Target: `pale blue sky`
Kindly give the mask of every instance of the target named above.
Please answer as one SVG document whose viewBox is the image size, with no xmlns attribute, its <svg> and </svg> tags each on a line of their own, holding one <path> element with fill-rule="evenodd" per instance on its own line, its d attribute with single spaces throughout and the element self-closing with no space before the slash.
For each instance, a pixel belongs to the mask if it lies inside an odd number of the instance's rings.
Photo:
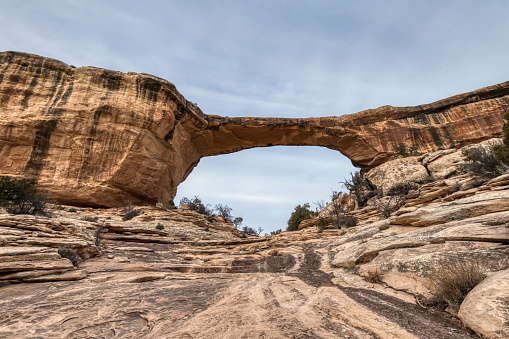
<svg viewBox="0 0 509 339">
<path fill-rule="evenodd" d="M 205 113 L 233 116 L 313 117 L 344 114 L 385 105 L 402 106 L 423 104 L 452 95 L 509 80 L 507 64 L 509 29 L 507 22 L 509 2 L 503 0 L 381 1 L 322 0 L 306 1 L 247 0 L 185 1 L 138 1 L 0 0 L 0 50 L 17 50 L 55 58 L 76 66 L 94 66 L 117 70 L 150 73 L 173 82 L 187 99 L 197 103 Z M 245 224 L 255 228 L 261 227 L 268 231 L 286 227 L 286 221 L 295 205 L 328 198 L 331 189 L 340 189 L 338 182 L 354 170 L 347 159 L 337 152 L 317 148 L 277 147 L 244 151 L 234 154 L 203 159 L 185 183 L 180 186 L 176 201 L 185 196 L 199 195 L 204 201 L 213 205 L 219 203 L 231 205 L 234 215 L 244 217 Z"/>
</svg>

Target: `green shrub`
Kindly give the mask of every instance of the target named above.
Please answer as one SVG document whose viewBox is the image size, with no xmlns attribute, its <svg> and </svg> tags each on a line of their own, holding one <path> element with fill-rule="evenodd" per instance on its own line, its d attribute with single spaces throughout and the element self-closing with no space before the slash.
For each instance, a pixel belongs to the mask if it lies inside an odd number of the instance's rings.
<svg viewBox="0 0 509 339">
<path fill-rule="evenodd" d="M 433 295 L 433 299 L 439 303 L 447 303 L 453 309 L 457 311 L 467 294 L 477 285 L 486 278 L 487 274 L 486 270 L 477 262 L 458 259 L 452 263 L 438 266 L 434 268 L 428 278 L 428 286 Z"/>
<path fill-rule="evenodd" d="M 179 205 L 181 206 L 185 204 L 186 204 L 188 209 L 191 210 L 195 211 L 201 214 L 208 215 L 212 214 L 213 211 L 208 207 L 211 205 L 205 205 L 198 196 L 196 196 L 192 199 L 188 199 L 187 197 L 182 198 Z"/>
<path fill-rule="evenodd" d="M 405 198 L 410 192 L 418 188 L 418 184 L 411 182 L 402 182 L 404 183 L 399 183 L 392 187 L 387 191 L 386 196 L 384 196 L 383 192 L 381 187 L 378 188 L 378 193 L 372 200 L 373 205 L 377 210 L 380 214 L 380 218 L 384 219 L 388 218 L 403 205 Z"/>
<path fill-rule="evenodd" d="M 247 226 L 243 226 L 241 230 L 244 234 L 256 236 L 260 236 L 260 235 L 263 231 L 263 230 L 260 226 L 257 231 L 253 228 Z"/>
<path fill-rule="evenodd" d="M 390 196 L 403 196 L 407 195 L 412 191 L 418 189 L 419 186 L 416 183 L 412 182 L 403 182 L 395 185 L 388 190 L 387 195 Z"/>
<path fill-rule="evenodd" d="M 66 258 L 70 260 L 75 267 L 77 267 L 79 262 L 81 259 L 75 250 L 69 247 L 59 247 L 58 249 L 58 253 L 62 258 Z"/>
<path fill-rule="evenodd" d="M 215 205 L 215 210 L 217 211 L 217 215 L 225 219 L 232 220 L 233 218 L 231 214 L 232 209 L 228 206 L 226 205 L 219 204 Z"/>
<path fill-rule="evenodd" d="M 275 231 L 271 231 L 270 234 L 271 235 L 277 235 L 282 233 L 282 231 L 283 230 L 279 229 Z"/>
<path fill-rule="evenodd" d="M 242 225 L 243 219 L 242 217 L 236 217 L 232 222 L 235 227 L 238 228 Z"/>
<path fill-rule="evenodd" d="M 9 213 L 16 214 L 29 214 L 33 215 L 38 214 L 45 214 L 47 201 L 46 196 L 42 194 L 37 194 L 33 184 L 27 181 L 12 178 L 5 176 L 0 176 L 0 205 L 6 209 Z"/>
<path fill-rule="evenodd" d="M 166 209 L 171 210 L 177 209 L 177 208 L 173 200 L 174 199 L 170 199 L 167 203 L 166 205 Z"/>
<path fill-rule="evenodd" d="M 318 213 L 310 210 L 310 204 L 308 203 L 304 203 L 306 204 L 296 206 L 290 217 L 289 221 L 288 219 L 288 224 L 287 231 L 294 231 L 298 230 L 298 227 L 300 223 L 304 220 L 310 219 L 316 216 L 317 214 Z"/>
<path fill-rule="evenodd" d="M 342 220 L 343 227 L 348 228 L 357 226 L 358 220 L 356 217 L 352 216 L 347 216 Z"/>
<path fill-rule="evenodd" d="M 407 157 L 420 155 L 422 154 L 416 150 L 418 150 L 418 146 L 417 144 L 413 144 L 413 145 L 409 147 L 404 143 L 399 143 L 398 145 L 393 148 L 394 153 L 396 153 L 396 157 Z"/>
</svg>

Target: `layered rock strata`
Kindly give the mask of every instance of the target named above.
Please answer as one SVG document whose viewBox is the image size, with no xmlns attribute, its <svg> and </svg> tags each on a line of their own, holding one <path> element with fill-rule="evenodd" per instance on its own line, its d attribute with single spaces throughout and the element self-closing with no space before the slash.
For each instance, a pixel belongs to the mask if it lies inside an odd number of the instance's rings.
<svg viewBox="0 0 509 339">
<path fill-rule="evenodd" d="M 202 157 L 229 153 L 251 148 L 284 145 L 322 146 L 341 152 L 358 167 L 372 167 L 383 163 L 392 156 L 393 147 L 398 144 L 417 145 L 419 151 L 426 152 L 459 147 L 500 134 L 506 108 L 509 103 L 509 82 L 458 95 L 429 104 L 412 107 L 385 106 L 339 117 L 293 119 L 275 118 L 230 118 L 204 114 L 197 106 L 184 98 L 172 83 L 148 74 L 124 73 L 92 67 L 75 68 L 57 60 L 19 52 L 0 52 L 0 174 L 27 177 L 36 181 L 40 190 L 63 203 L 100 207 L 125 205 L 126 201 L 155 203 L 166 202 L 175 195 L 177 187 L 190 173 Z"/>
</svg>

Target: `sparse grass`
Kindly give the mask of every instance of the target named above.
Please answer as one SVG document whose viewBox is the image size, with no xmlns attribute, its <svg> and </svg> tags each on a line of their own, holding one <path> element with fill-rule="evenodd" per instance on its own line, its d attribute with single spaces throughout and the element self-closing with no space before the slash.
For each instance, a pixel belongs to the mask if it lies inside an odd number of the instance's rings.
<svg viewBox="0 0 509 339">
<path fill-rule="evenodd" d="M 348 216 L 344 218 L 343 223 L 344 227 L 348 228 L 357 226 L 358 220 L 356 217 L 350 216 Z"/>
<path fill-rule="evenodd" d="M 439 304 L 447 303 L 452 310 L 457 311 L 467 294 L 477 285 L 487 277 L 487 270 L 478 262 L 458 259 L 453 262 L 448 264 L 443 264 L 436 266 L 428 277 L 428 287 L 433 295 L 433 300 Z"/>
</svg>

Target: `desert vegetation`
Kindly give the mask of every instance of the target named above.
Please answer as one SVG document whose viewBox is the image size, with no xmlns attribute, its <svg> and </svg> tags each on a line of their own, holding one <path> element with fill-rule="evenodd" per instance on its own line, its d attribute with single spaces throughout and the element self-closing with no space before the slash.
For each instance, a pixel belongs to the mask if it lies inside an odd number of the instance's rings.
<svg viewBox="0 0 509 339">
<path fill-rule="evenodd" d="M 304 203 L 303 205 L 299 205 L 295 207 L 287 223 L 287 231 L 294 231 L 298 230 L 298 227 L 300 223 L 304 220 L 310 219 L 316 216 L 317 212 L 311 210 L 310 208 L 310 204 L 308 203 Z"/>
<path fill-rule="evenodd" d="M 402 205 L 404 201 L 406 195 L 410 193 L 414 189 L 418 188 L 418 184 L 407 182 L 395 184 L 384 196 L 380 187 L 376 190 L 377 194 L 372 198 L 372 201 L 374 206 L 380 214 L 381 218 L 385 219 L 390 217 L 392 213 L 399 209 Z"/>
<path fill-rule="evenodd" d="M 394 146 L 393 151 L 395 153 L 395 157 L 404 157 L 417 156 L 423 154 L 419 152 L 418 151 L 418 145 L 414 144 L 410 146 L 408 146 L 404 143 L 400 143 L 396 146 Z"/>
<path fill-rule="evenodd" d="M 481 263 L 474 261 L 466 261 L 459 258 L 450 263 L 437 265 L 433 269 L 428 277 L 428 286 L 433 295 L 432 301 L 436 305 L 450 306 L 454 311 L 458 311 L 461 304 L 469 292 L 477 285 L 487 277 L 487 270 L 483 267 Z"/>
<path fill-rule="evenodd" d="M 31 182 L 24 180 L 20 180 L 5 176 L 0 176 L 0 206 L 4 207 L 9 213 L 16 214 L 29 214 L 33 215 L 38 214 L 45 214 L 46 212 L 47 199 L 45 195 L 36 193 L 35 186 Z"/>
<path fill-rule="evenodd" d="M 64 246 L 58 248 L 58 253 L 62 258 L 66 258 L 70 260 L 75 267 L 77 267 L 79 262 L 81 261 L 81 259 L 75 250 L 69 247 Z"/>
<path fill-rule="evenodd" d="M 198 196 L 194 196 L 194 198 L 190 199 L 186 197 L 182 198 L 179 205 L 181 207 L 185 205 L 187 209 L 195 211 L 206 216 L 209 222 L 213 222 L 215 216 L 218 216 L 224 219 L 230 220 L 235 227 L 246 235 L 260 236 L 263 231 L 264 230 L 260 227 L 257 229 L 241 224 L 243 223 L 243 217 L 234 217 L 232 214 L 232 209 L 227 205 L 220 204 L 216 204 L 214 209 L 210 208 L 210 204 L 205 204 Z"/>
<path fill-rule="evenodd" d="M 462 153 L 467 162 L 464 168 L 466 171 L 487 179 L 493 178 L 504 173 L 507 167 L 496 155 L 495 146 L 502 146 L 502 148 L 497 148 L 503 159 L 503 154 L 502 150 L 504 145 L 495 145 L 491 143 L 486 146 L 487 147 L 478 146 L 468 149 L 464 149 Z"/>
<path fill-rule="evenodd" d="M 344 193 L 332 190 L 332 193 L 330 197 L 331 201 L 329 204 L 324 201 L 313 202 L 317 206 L 317 210 L 321 211 L 318 223 L 317 225 L 320 232 L 327 228 L 339 229 L 352 227 L 357 225 L 358 220 L 349 213 L 352 209 L 352 205 L 347 203 L 342 198 Z"/>
<path fill-rule="evenodd" d="M 342 185 L 348 190 L 351 199 L 356 201 L 359 207 L 364 207 L 370 198 L 376 195 L 376 193 L 360 171 L 354 173 L 350 172 L 350 178 L 346 178 L 342 181 L 338 182 Z"/>
<path fill-rule="evenodd" d="M 131 220 L 132 219 L 140 214 L 140 211 L 134 208 L 134 207 L 130 201 L 129 201 L 127 205 L 124 208 L 123 213 L 124 211 L 124 215 L 122 218 L 123 221 Z"/>
<path fill-rule="evenodd" d="M 191 199 L 187 198 L 188 197 L 183 197 L 180 201 L 179 206 L 187 205 L 187 209 L 192 210 L 204 215 L 210 215 L 214 212 L 213 211 L 209 206 L 211 205 L 207 204 L 207 205 L 203 203 L 199 196 L 195 196 Z"/>
</svg>

